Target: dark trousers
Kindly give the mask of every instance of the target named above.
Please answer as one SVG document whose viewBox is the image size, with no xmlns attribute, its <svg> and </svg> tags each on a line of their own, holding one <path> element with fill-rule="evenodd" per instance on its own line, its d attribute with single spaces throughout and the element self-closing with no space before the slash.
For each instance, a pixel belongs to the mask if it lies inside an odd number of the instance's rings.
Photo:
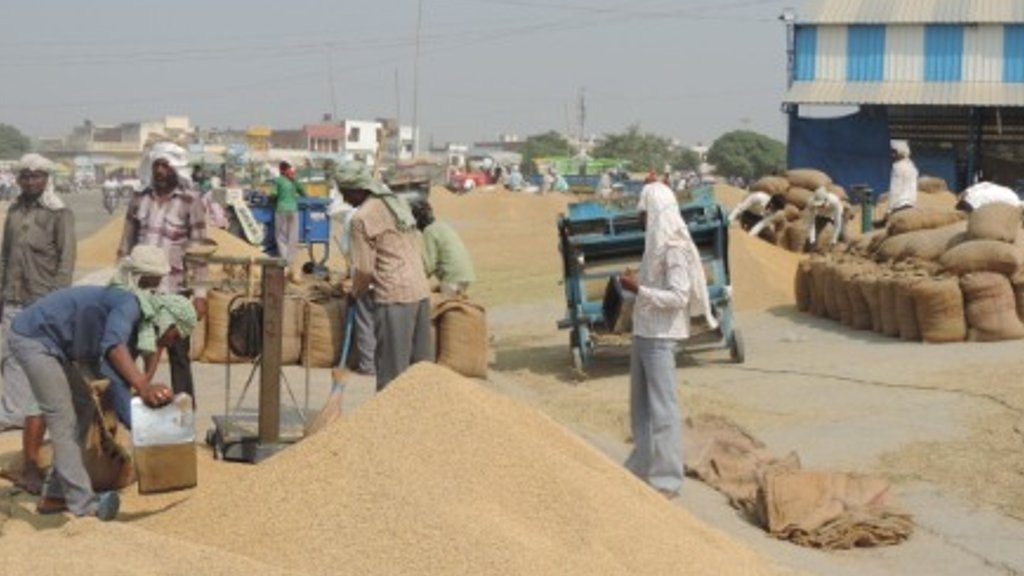
<svg viewBox="0 0 1024 576">
<path fill-rule="evenodd" d="M 190 348 L 191 350 L 190 338 L 183 338 L 167 348 L 170 368 L 171 380 L 171 385 L 172 391 L 176 394 L 183 392 L 189 394 L 193 399 L 193 405 L 195 405 L 195 399 L 193 378 L 191 369 Z"/>
</svg>

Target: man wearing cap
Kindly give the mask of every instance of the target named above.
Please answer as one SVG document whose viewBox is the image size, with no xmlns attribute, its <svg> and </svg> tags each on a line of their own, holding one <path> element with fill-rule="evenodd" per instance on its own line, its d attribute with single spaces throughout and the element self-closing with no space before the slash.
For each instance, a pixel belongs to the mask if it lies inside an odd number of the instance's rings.
<svg viewBox="0 0 1024 576">
<path fill-rule="evenodd" d="M 358 163 L 351 163 L 341 167 L 334 177 L 346 202 L 358 209 L 351 222 L 351 240 L 352 264 L 356 272 L 353 282 L 352 295 L 356 299 L 368 292 L 373 295 L 376 342 L 375 356 L 377 387 L 378 392 L 415 362 L 431 360 L 429 288 L 422 264 L 420 241 L 416 231 L 416 222 L 407 203 L 373 178 L 366 166 Z"/>
<path fill-rule="evenodd" d="M 830 223 L 833 227 L 833 234 L 829 242 L 830 247 L 836 246 L 844 235 L 844 207 L 842 202 L 835 194 L 831 193 L 824 187 L 820 187 L 814 193 L 808 207 L 812 217 L 808 219 L 808 244 L 812 249 L 817 246 L 818 234 L 824 230 Z"/>
<path fill-rule="evenodd" d="M 27 377 L 6 343 L 13 317 L 25 307 L 51 292 L 71 285 L 76 253 L 74 215 L 55 194 L 52 177 L 55 166 L 39 154 L 26 154 L 17 165 L 17 183 L 21 193 L 7 211 L 0 251 L 0 288 L 4 338 L 1 369 L 4 384 L 0 404 L 0 429 L 23 427 L 23 448 L 26 458 L 21 480 L 16 484 L 30 492 L 38 494 L 42 479 L 38 464 L 39 453 L 45 433 L 45 422 L 34 399 Z"/>
<path fill-rule="evenodd" d="M 195 310 L 186 297 L 169 294 L 152 294 L 147 297 L 116 287 L 78 286 L 57 291 L 41 299 L 21 312 L 13 322 L 10 340 L 12 351 L 23 367 L 46 420 L 54 450 L 53 465 L 45 483 L 37 511 L 46 514 L 68 511 L 78 516 L 95 516 L 103 520 L 114 519 L 120 504 L 116 491 L 95 495 L 82 460 L 82 435 L 86 427 L 78 425 L 90 417 L 89 403 L 74 400 L 87 391 L 73 387 L 65 373 L 65 365 L 70 362 L 87 363 L 108 362 L 116 374 L 150 406 L 159 406 L 172 401 L 173 393 L 166 386 L 156 383 L 136 367 L 133 358 L 133 349 L 168 347 L 189 335 L 196 322 Z"/>
<path fill-rule="evenodd" d="M 188 243 L 203 240 L 207 237 L 206 212 L 197 192 L 192 189 L 187 155 L 184 149 L 172 143 L 162 142 L 152 146 L 139 169 L 143 189 L 135 194 L 128 205 L 123 235 L 117 252 L 118 258 L 126 257 L 136 245 L 150 245 L 160 247 L 166 252 L 170 268 L 157 290 L 166 294 L 191 295 L 199 320 L 206 315 L 206 287 L 198 287 L 192 290 L 183 285 L 185 248 Z M 168 349 L 172 386 L 175 393 L 184 392 L 195 398 L 191 367 L 189 339 L 177 338 Z M 207 277 L 206 265 L 194 264 L 195 278 L 201 282 Z"/>
<path fill-rule="evenodd" d="M 278 254 L 291 265 L 297 248 L 299 236 L 298 221 L 298 197 L 307 195 L 301 183 L 297 181 L 295 168 L 288 162 L 282 161 L 279 165 L 280 175 L 275 179 L 269 195 L 276 200 L 274 225 L 275 229 L 275 238 L 278 249 Z"/>
<path fill-rule="evenodd" d="M 891 144 L 892 167 L 889 191 L 888 209 L 886 219 L 893 214 L 902 210 L 910 209 L 916 207 L 918 187 L 918 170 L 910 158 L 910 148 L 908 142 L 901 140 L 894 140 Z"/>
</svg>

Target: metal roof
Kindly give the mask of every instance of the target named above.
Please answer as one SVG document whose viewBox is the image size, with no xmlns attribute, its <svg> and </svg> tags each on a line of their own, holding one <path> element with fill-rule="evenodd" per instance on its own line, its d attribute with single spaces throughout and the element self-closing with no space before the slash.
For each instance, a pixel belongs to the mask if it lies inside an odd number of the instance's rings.
<svg viewBox="0 0 1024 576">
<path fill-rule="evenodd" d="M 785 96 L 784 102 L 795 104 L 834 105 L 859 105 L 863 104 L 890 105 L 964 106 L 994 107 L 998 106 L 1024 107 L 1024 84 L 983 83 L 979 82 L 962 83 L 888 82 L 850 82 L 820 81 L 816 82 L 795 82 Z"/>
<path fill-rule="evenodd" d="M 922 23 L 962 24 L 973 23 L 1024 23 L 1024 0 L 807 0 L 805 10 L 798 11 L 797 18 L 798 23 L 821 24 L 899 24 Z"/>
</svg>

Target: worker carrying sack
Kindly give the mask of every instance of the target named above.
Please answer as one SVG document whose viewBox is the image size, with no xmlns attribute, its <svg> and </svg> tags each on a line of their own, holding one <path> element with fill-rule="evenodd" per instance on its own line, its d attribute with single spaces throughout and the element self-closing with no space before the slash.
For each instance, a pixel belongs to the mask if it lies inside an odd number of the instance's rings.
<svg viewBox="0 0 1024 576">
<path fill-rule="evenodd" d="M 485 308 L 464 298 L 454 298 L 442 302 L 433 309 L 432 320 L 437 329 L 437 363 L 447 367 L 465 376 L 483 378 L 487 377 L 488 351 L 488 340 Z"/>
<path fill-rule="evenodd" d="M 88 421 L 82 443 L 82 459 L 94 491 L 120 490 L 136 480 L 131 454 L 117 439 L 119 424 L 113 408 L 112 396 L 108 391 L 110 380 L 98 377 L 98 366 L 85 366 L 78 363 L 69 362 L 62 365 L 71 387 L 78 417 Z"/>
</svg>

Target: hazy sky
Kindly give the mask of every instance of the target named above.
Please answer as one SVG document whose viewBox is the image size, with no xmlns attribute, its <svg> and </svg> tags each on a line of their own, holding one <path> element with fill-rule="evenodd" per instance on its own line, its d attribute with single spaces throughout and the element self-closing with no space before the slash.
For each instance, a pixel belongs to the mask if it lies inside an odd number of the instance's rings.
<svg viewBox="0 0 1024 576">
<path fill-rule="evenodd" d="M 777 18 L 784 7 L 801 4 L 788 0 L 422 0 L 418 98 L 414 98 L 418 0 L 287 0 L 180 0 L 171 4 L 131 0 L 3 2 L 0 43 L 0 119 L 35 137 L 63 135 L 86 118 L 102 125 L 187 114 L 199 126 L 243 128 L 256 123 L 287 129 L 318 121 L 326 111 L 343 118 L 362 119 L 399 116 L 403 124 L 411 124 L 416 100 L 423 145 L 492 139 L 501 132 L 527 136 L 551 129 L 576 132 L 580 92 L 586 96 L 586 134 L 618 133 L 637 122 L 642 130 L 692 143 L 711 140 L 725 131 L 745 128 L 784 138 L 784 123 L 779 107 L 785 84 L 785 29 Z"/>
</svg>

